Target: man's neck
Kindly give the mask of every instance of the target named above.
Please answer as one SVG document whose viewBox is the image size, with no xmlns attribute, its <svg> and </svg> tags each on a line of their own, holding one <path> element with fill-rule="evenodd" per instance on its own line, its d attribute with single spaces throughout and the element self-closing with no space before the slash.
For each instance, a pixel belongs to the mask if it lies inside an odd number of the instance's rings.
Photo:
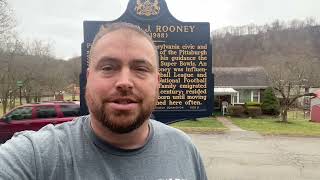
<svg viewBox="0 0 320 180">
<path fill-rule="evenodd" d="M 149 120 L 145 121 L 140 127 L 129 133 L 123 134 L 114 133 L 105 127 L 99 122 L 91 116 L 91 126 L 95 134 L 100 138 L 110 144 L 118 148 L 123 149 L 136 149 L 141 147 L 146 143 L 149 133 L 150 130 L 149 125 Z"/>
</svg>

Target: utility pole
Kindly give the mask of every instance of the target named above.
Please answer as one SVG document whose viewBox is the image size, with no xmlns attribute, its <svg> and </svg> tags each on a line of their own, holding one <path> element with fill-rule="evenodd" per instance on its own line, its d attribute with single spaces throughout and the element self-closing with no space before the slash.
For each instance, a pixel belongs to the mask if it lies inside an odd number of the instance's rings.
<svg viewBox="0 0 320 180">
<path fill-rule="evenodd" d="M 19 95 L 20 101 L 20 105 L 22 105 L 22 91 L 21 93 L 22 89 L 23 83 L 22 81 L 17 81 L 17 85 L 19 88 Z"/>
</svg>

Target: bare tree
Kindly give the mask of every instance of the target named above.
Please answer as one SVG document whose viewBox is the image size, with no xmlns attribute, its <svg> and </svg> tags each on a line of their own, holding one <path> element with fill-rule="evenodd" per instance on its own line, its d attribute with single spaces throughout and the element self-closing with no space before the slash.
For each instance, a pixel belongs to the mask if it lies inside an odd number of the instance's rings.
<svg viewBox="0 0 320 180">
<path fill-rule="evenodd" d="M 8 106 L 11 108 L 15 106 L 15 99 L 16 91 L 14 82 L 17 75 L 14 68 L 14 55 L 18 52 L 20 47 L 21 47 L 21 43 L 11 31 L 15 26 L 15 20 L 14 15 L 7 1 L 8 0 L 0 0 L 0 99 L 2 103 L 3 111 L 5 113 Z"/>
<path fill-rule="evenodd" d="M 64 88 L 66 85 L 66 78 L 65 73 L 63 70 L 63 64 L 56 64 L 54 70 L 53 68 L 47 69 L 47 74 L 48 75 L 44 76 L 46 81 L 46 86 L 51 93 L 55 96 L 59 94 Z"/>
<path fill-rule="evenodd" d="M 19 76 L 19 72 L 17 72 L 16 65 L 15 57 L 20 54 L 23 53 L 23 43 L 15 36 L 13 36 L 9 38 L 4 42 L 2 42 L 2 52 L 0 58 L 1 62 L 0 81 L 1 86 L 0 91 L 0 98 L 2 102 L 3 106 L 3 112 L 5 113 L 7 109 L 7 107 L 12 108 L 15 106 L 16 91 L 17 91 L 16 81 L 17 81 Z"/>
<path fill-rule="evenodd" d="M 70 91 L 72 95 L 72 100 L 75 100 L 76 92 L 76 87 L 79 87 L 80 82 L 79 81 L 79 77 L 81 70 L 81 58 L 79 57 L 69 59 L 66 63 L 67 68 L 68 66 L 68 70 L 66 72 L 68 80 L 68 83 L 71 83 L 72 87 L 70 87 Z"/>
<path fill-rule="evenodd" d="M 52 43 L 37 39 L 34 39 L 34 40 L 27 42 L 26 41 L 27 54 L 33 56 L 39 57 L 43 59 L 48 59 L 53 58 L 53 47 Z"/>
<path fill-rule="evenodd" d="M 10 7 L 9 6 L 8 2 L 5 0 L 0 0 L 0 35 L 12 29 L 15 25 L 15 19 L 12 11 Z"/>
<path fill-rule="evenodd" d="M 268 68 L 271 86 L 280 98 L 280 109 L 281 107 L 280 113 L 282 122 L 288 122 L 287 114 L 289 109 L 293 106 L 298 98 L 305 96 L 313 96 L 314 94 L 305 91 L 305 88 L 310 87 L 309 82 L 310 77 L 308 76 L 309 74 L 307 73 L 308 69 L 304 61 L 297 61 L 294 63 L 290 63 L 286 62 L 279 65 L 273 65 Z"/>
<path fill-rule="evenodd" d="M 26 49 L 26 56 L 22 57 L 24 59 L 20 62 L 25 66 L 24 75 L 24 85 L 23 94 L 25 98 L 27 103 L 30 103 L 32 99 L 36 102 L 40 102 L 42 93 L 47 89 L 46 86 L 47 69 L 56 68 L 48 66 L 48 62 L 53 58 L 52 51 L 53 47 L 51 43 L 40 40 L 35 39 L 25 43 Z"/>
</svg>

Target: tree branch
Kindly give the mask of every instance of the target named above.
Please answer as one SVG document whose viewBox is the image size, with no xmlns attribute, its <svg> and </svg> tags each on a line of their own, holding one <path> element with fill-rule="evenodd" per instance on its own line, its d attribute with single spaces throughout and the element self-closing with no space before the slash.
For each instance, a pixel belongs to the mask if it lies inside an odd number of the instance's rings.
<svg viewBox="0 0 320 180">
<path fill-rule="evenodd" d="M 313 93 L 306 93 L 304 94 L 298 95 L 293 98 L 289 101 L 288 106 L 291 106 L 298 98 L 306 96 L 311 96 L 315 97 L 317 95 Z"/>
</svg>

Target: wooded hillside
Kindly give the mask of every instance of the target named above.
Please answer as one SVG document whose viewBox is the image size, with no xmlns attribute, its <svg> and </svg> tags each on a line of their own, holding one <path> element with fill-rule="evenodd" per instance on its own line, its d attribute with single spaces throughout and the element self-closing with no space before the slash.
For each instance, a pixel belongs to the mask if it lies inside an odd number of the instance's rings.
<svg viewBox="0 0 320 180">
<path fill-rule="evenodd" d="M 212 34 L 214 47 L 214 67 L 229 67 L 252 66 L 264 66 L 268 73 L 272 73 L 276 70 L 281 71 L 286 71 L 290 68 L 293 68 L 292 71 L 301 71 L 302 77 L 308 81 L 311 86 L 320 86 L 319 77 L 320 79 L 320 27 L 315 19 L 309 18 L 303 21 L 295 20 L 288 22 L 284 22 L 276 21 L 272 23 L 261 26 L 251 24 L 251 25 L 236 27 L 228 27 L 214 31 Z"/>
</svg>

